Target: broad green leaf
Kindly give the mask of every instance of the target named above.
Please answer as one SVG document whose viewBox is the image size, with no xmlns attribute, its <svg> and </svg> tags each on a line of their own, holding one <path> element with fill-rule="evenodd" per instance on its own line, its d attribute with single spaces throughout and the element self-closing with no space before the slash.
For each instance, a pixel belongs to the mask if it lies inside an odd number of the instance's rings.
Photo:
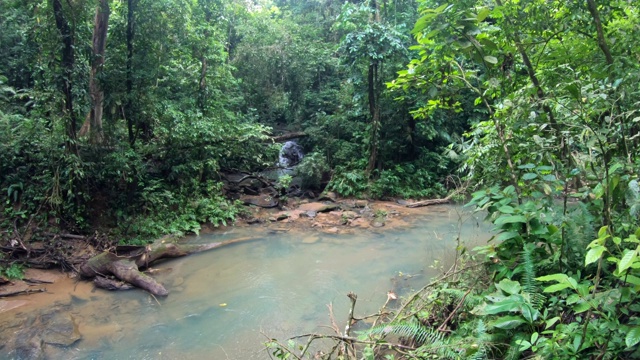
<svg viewBox="0 0 640 360">
<path fill-rule="evenodd" d="M 509 216 L 502 216 L 495 220 L 494 224 L 496 225 L 500 225 L 508 223 L 526 223 L 527 221 L 526 217 L 522 215 L 511 215 Z"/>
<path fill-rule="evenodd" d="M 573 307 L 573 311 L 577 314 L 581 313 L 588 310 L 590 307 L 589 303 L 585 301 L 584 301 L 577 304 Z"/>
<path fill-rule="evenodd" d="M 537 276 L 536 280 L 544 282 L 551 281 L 564 282 L 568 282 L 568 278 L 569 278 L 566 274 L 556 273 L 557 274 L 552 274 L 544 276 L 538 277 Z"/>
<path fill-rule="evenodd" d="M 500 283 L 495 284 L 496 288 L 497 288 L 507 293 L 512 295 L 517 294 L 521 291 L 521 286 L 519 282 L 510 280 L 508 279 L 504 279 L 499 282 Z"/>
<path fill-rule="evenodd" d="M 515 209 L 512 207 L 508 205 L 505 205 L 498 208 L 498 212 L 499 211 L 506 214 L 513 214 Z"/>
<path fill-rule="evenodd" d="M 543 292 L 548 293 L 550 293 L 560 291 L 570 287 L 570 284 L 568 283 L 563 283 L 565 282 L 561 283 L 554 284 L 545 288 L 544 288 Z"/>
<path fill-rule="evenodd" d="M 627 335 L 625 339 L 625 343 L 628 347 L 632 347 L 639 343 L 640 341 L 640 327 L 636 326 L 631 328 L 631 330 L 627 332 Z"/>
<path fill-rule="evenodd" d="M 626 277 L 624 279 L 629 283 L 636 286 L 640 286 L 640 278 L 637 277 L 633 275 L 626 275 Z"/>
<path fill-rule="evenodd" d="M 479 315 L 490 315 L 497 314 L 505 312 L 519 312 L 524 300 L 521 296 L 515 297 L 513 295 L 500 301 L 492 304 L 489 304 L 477 310 Z"/>
<path fill-rule="evenodd" d="M 588 265 L 595 262 L 599 260 L 603 253 L 606 249 L 604 246 L 599 245 L 590 249 L 587 253 L 585 257 L 585 265 Z"/>
<path fill-rule="evenodd" d="M 516 231 L 511 231 L 507 232 L 503 232 L 498 235 L 497 235 L 495 239 L 498 241 L 504 241 L 520 236 L 520 233 Z"/>
<path fill-rule="evenodd" d="M 521 316 L 502 316 L 497 319 L 493 322 L 490 324 L 494 327 L 496 327 L 502 329 L 513 329 L 526 322 Z"/>
<path fill-rule="evenodd" d="M 580 91 L 578 87 L 574 84 L 571 84 L 565 87 L 568 92 L 572 95 L 574 99 L 579 100 L 580 100 L 581 96 L 580 95 Z"/>
<path fill-rule="evenodd" d="M 536 321 L 539 316 L 539 311 L 534 309 L 531 305 L 527 304 L 523 304 L 521 308 L 521 310 L 523 317 L 530 323 L 534 323 L 532 322 Z"/>
<path fill-rule="evenodd" d="M 608 233 L 608 226 L 603 226 L 599 229 L 598 234 L 598 238 L 602 238 L 605 237 Z"/>
<path fill-rule="evenodd" d="M 624 254 L 618 264 L 618 270 L 621 275 L 626 269 L 630 268 L 633 263 L 637 258 L 637 250 L 624 249 Z"/>
<path fill-rule="evenodd" d="M 577 294 L 572 294 L 567 298 L 566 303 L 567 305 L 571 305 L 576 303 L 581 300 L 580 296 Z"/>
<path fill-rule="evenodd" d="M 550 328 L 551 327 L 556 323 L 562 319 L 558 316 L 550 319 L 545 322 L 545 330 Z"/>
<path fill-rule="evenodd" d="M 523 181 L 524 180 L 531 180 L 536 178 L 539 176 L 535 173 L 527 173 L 522 176 Z"/>
<path fill-rule="evenodd" d="M 477 16 L 477 20 L 478 22 L 482 22 L 491 12 L 492 11 L 488 8 L 483 8 L 479 10 Z"/>
<path fill-rule="evenodd" d="M 484 60 L 489 63 L 492 64 L 496 64 L 498 63 L 498 59 L 497 58 L 493 56 L 487 55 L 488 56 L 484 56 Z"/>
</svg>

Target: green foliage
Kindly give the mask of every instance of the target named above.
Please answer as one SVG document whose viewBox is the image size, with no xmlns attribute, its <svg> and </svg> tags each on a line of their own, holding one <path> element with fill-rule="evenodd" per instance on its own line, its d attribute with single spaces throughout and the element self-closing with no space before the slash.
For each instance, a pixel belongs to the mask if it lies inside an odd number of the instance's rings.
<svg viewBox="0 0 640 360">
<path fill-rule="evenodd" d="M 295 174 L 301 178 L 303 187 L 314 188 L 319 188 L 325 175 L 330 171 L 323 155 L 319 153 L 313 152 L 305 156 L 295 170 Z"/>
<path fill-rule="evenodd" d="M 23 279 L 24 275 L 24 267 L 21 265 L 16 263 L 12 263 L 9 267 L 4 268 L 0 267 L 0 275 L 6 276 L 6 278 L 11 280 L 14 279 L 19 280 Z"/>
<path fill-rule="evenodd" d="M 362 334 L 359 338 L 374 337 L 378 337 L 383 338 L 389 335 L 394 335 L 403 338 L 410 342 L 415 343 L 418 347 L 428 343 L 431 345 L 440 346 L 446 346 L 444 339 L 444 335 L 440 332 L 436 331 L 416 322 L 401 322 L 403 323 L 391 324 L 386 324 L 378 325 L 369 329 Z"/>
<path fill-rule="evenodd" d="M 328 189 L 337 193 L 343 196 L 362 196 L 367 190 L 367 178 L 363 170 L 354 170 L 350 171 L 342 167 L 337 167 L 334 174 L 327 187 Z"/>
</svg>

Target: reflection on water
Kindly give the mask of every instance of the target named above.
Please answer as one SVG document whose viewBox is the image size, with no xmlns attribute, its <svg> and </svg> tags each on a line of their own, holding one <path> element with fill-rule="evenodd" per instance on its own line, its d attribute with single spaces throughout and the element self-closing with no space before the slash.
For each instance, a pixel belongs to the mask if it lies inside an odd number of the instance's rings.
<svg viewBox="0 0 640 360">
<path fill-rule="evenodd" d="M 329 322 L 327 304 L 332 303 L 336 319 L 342 327 L 347 316 L 349 302 L 345 294 L 352 291 L 358 294 L 356 316 L 375 313 L 386 299 L 387 291 L 392 290 L 402 295 L 420 287 L 439 271 L 430 267 L 436 260 L 445 266 L 453 257 L 458 235 L 468 244 L 473 245 L 488 239 L 486 228 L 478 227 L 479 220 L 453 206 L 433 206 L 409 228 L 377 233 L 368 231 L 347 235 L 329 235 L 312 232 L 305 234 L 289 232 L 265 235 L 259 239 L 163 263 L 157 267 L 164 270 L 155 277 L 171 291 L 167 299 L 156 299 L 141 291 L 110 293 L 99 290 L 91 293 L 73 288 L 74 300 L 69 308 L 84 338 L 70 349 L 58 350 L 57 355 L 67 358 L 122 359 L 270 359 L 261 345 L 268 337 L 284 339 L 297 334 L 324 331 Z M 262 228 L 237 228 L 227 233 L 193 237 L 188 241 L 203 243 L 256 235 Z"/>
</svg>

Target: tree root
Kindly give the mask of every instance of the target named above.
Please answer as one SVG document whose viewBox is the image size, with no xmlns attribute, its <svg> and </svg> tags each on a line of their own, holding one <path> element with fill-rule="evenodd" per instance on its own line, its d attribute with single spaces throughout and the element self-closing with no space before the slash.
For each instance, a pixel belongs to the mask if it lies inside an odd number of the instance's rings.
<svg viewBox="0 0 640 360">
<path fill-rule="evenodd" d="M 118 279 L 147 291 L 156 296 L 166 296 L 170 293 L 164 286 L 151 277 L 139 271 L 146 268 L 152 263 L 165 258 L 174 258 L 209 250 L 231 244 L 256 239 L 251 237 L 246 237 L 227 241 L 201 245 L 179 244 L 160 241 L 145 247 L 118 247 L 115 252 L 104 252 L 91 258 L 79 267 L 79 274 L 85 278 L 103 278 L 95 280 L 96 286 L 111 290 L 124 288 L 113 280 L 105 279 L 109 275 L 113 275 Z"/>
</svg>

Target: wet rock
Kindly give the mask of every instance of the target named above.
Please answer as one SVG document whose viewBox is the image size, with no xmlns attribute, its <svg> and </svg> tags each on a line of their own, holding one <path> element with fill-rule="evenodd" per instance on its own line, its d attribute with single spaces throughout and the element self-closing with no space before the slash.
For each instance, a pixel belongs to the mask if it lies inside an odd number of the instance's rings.
<svg viewBox="0 0 640 360">
<path fill-rule="evenodd" d="M 278 206 L 278 200 L 271 196 L 267 195 L 254 196 L 252 195 L 244 195 L 240 197 L 240 200 L 249 205 L 253 205 L 265 208 L 272 208 Z"/>
<path fill-rule="evenodd" d="M 239 187 L 244 188 L 245 192 L 247 190 L 251 190 L 257 193 L 263 187 L 263 183 L 257 179 L 255 178 L 247 178 L 238 184 Z"/>
<path fill-rule="evenodd" d="M 377 219 L 375 219 L 371 221 L 370 225 L 375 228 L 385 227 L 385 222 L 383 220 Z"/>
<path fill-rule="evenodd" d="M 282 214 L 278 214 L 276 218 L 276 221 L 281 221 L 289 218 L 289 214 L 285 213 L 280 213 Z"/>
<path fill-rule="evenodd" d="M 300 217 L 307 217 L 312 219 L 316 217 L 318 212 L 310 210 L 308 211 L 307 211 L 300 213 Z"/>
<path fill-rule="evenodd" d="M 406 205 L 410 204 L 410 202 L 406 200 L 401 199 L 397 199 L 399 200 L 396 200 L 396 204 L 397 203 L 400 205 L 406 206 Z"/>
<path fill-rule="evenodd" d="M 355 219 L 359 217 L 360 217 L 360 215 L 353 211 L 344 211 L 342 214 L 343 217 L 347 219 Z"/>
<path fill-rule="evenodd" d="M 256 224 L 261 222 L 261 219 L 254 217 L 251 218 L 246 220 L 246 223 L 249 224 Z"/>
<path fill-rule="evenodd" d="M 339 205 L 334 203 L 328 204 L 326 204 L 318 202 L 313 202 L 309 203 L 300 205 L 299 210 L 307 211 L 312 211 L 318 213 L 323 212 L 327 212 L 335 210 L 339 208 Z"/>
<path fill-rule="evenodd" d="M 337 197 L 336 193 L 332 192 L 324 192 L 326 193 L 322 193 L 318 199 L 320 201 L 327 201 L 336 202 L 337 198 Z"/>
<path fill-rule="evenodd" d="M 354 207 L 357 208 L 363 208 L 367 207 L 369 203 L 368 202 L 367 200 L 356 200 L 354 203 Z"/>
</svg>

